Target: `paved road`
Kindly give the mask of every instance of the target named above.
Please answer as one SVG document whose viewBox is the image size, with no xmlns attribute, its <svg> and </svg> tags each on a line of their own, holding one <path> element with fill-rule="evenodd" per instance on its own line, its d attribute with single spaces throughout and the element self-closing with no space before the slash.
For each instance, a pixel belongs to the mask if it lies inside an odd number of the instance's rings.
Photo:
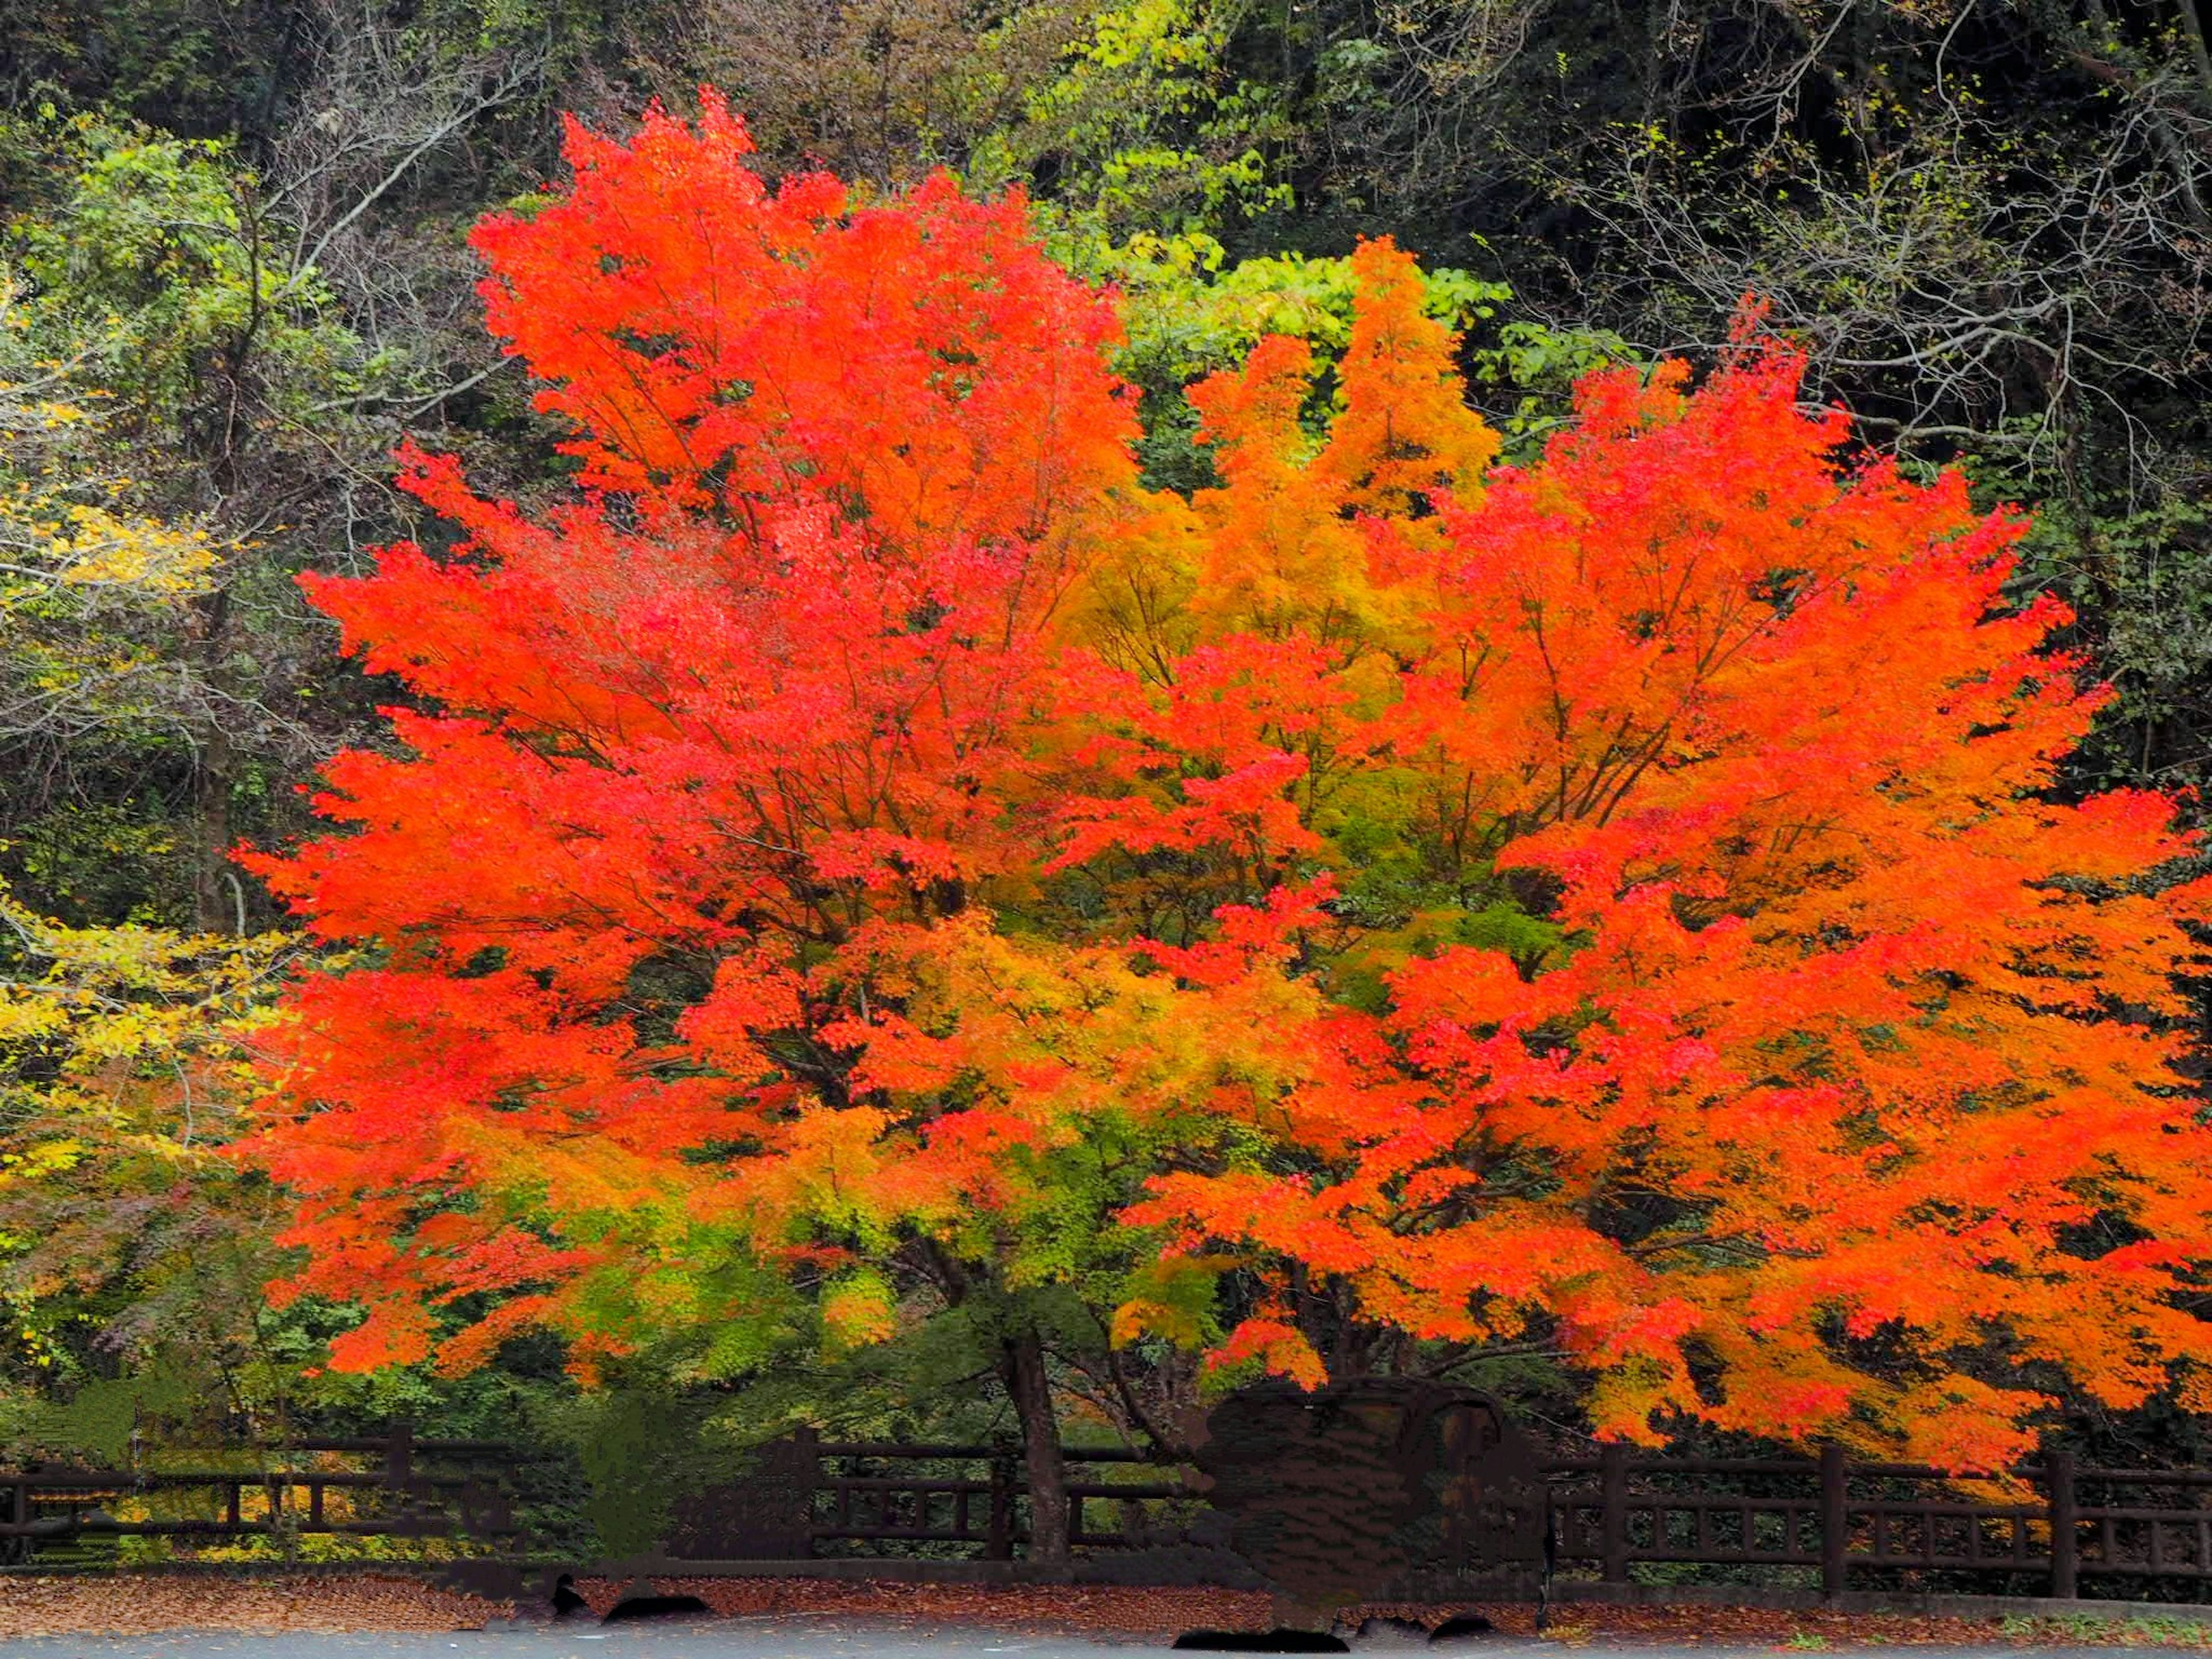
<svg viewBox="0 0 2212 1659">
<path fill-rule="evenodd" d="M 64 1637 L 0 1640 L 0 1659 L 1136 1659 L 1140 1653 L 1167 1651 L 1161 1641 L 1024 1635 L 1000 1631 L 909 1627 L 879 1622 L 805 1622 L 763 1617 L 704 1620 L 658 1621 L 603 1627 L 589 1625 L 536 1625 L 476 1632 L 386 1635 L 289 1633 L 180 1632 L 153 1637 Z M 1529 1659 L 1536 1651 L 1565 1658 L 1559 1645 L 1499 1637 L 1450 1647 L 1452 1659 Z M 1600 1641 L 1589 1644 L 1607 1659 L 1693 1659 L 1711 1650 L 1697 1645 Z M 2022 1650 L 2008 1647 L 1913 1647 L 1911 1659 L 2021 1659 Z M 1354 1653 L 1372 1659 L 1412 1659 L 1434 1651 L 1413 1644 L 1356 1644 Z M 2112 1649 L 2033 1649 L 2032 1659 L 2116 1659 Z M 1771 1653 L 1778 1649 L 1738 1647 L 1736 1653 Z"/>
</svg>

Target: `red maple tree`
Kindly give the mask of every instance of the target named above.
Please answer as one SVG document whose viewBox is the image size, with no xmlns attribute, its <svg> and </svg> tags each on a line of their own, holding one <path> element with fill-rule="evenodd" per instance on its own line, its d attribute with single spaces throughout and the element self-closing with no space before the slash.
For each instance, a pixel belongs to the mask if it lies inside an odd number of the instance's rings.
<svg viewBox="0 0 2212 1659">
<path fill-rule="evenodd" d="M 2050 641 L 2063 607 L 2007 597 L 2021 521 L 1845 452 L 1844 418 L 1801 413 L 1796 357 L 1749 339 L 1696 392 L 1678 365 L 1588 381 L 1575 424 L 1527 471 L 1499 468 L 1409 258 L 1382 241 L 1358 252 L 1359 317 L 1328 404 L 1303 344 L 1278 339 L 1192 391 L 1220 484 L 1188 500 L 1141 486 L 1112 306 L 1042 257 L 1018 202 L 975 204 L 942 177 L 899 201 L 855 208 L 830 179 L 757 180 L 741 125 L 711 100 L 696 129 L 653 113 L 630 145 L 570 131 L 574 185 L 541 211 L 481 228 L 491 323 L 574 428 L 575 497 L 537 518 L 476 495 L 453 462 L 410 453 L 404 482 L 464 535 L 451 558 L 395 546 L 372 577 L 308 584 L 369 666 L 408 687 L 395 753 L 343 756 L 319 805 L 339 831 L 253 865 L 323 938 L 374 947 L 367 959 L 302 983 L 272 1039 L 270 1121 L 256 1152 L 301 1197 L 301 1291 L 365 1304 L 335 1364 L 479 1363 L 507 1333 L 550 1323 L 586 1369 L 653 1330 L 810 1318 L 833 1345 L 874 1341 L 939 1308 L 1079 1278 L 1128 1355 L 1158 1340 L 1310 1380 L 1540 1346 L 1585 1370 L 1599 1431 L 1650 1438 L 1685 1419 L 1985 1466 L 2014 1454 L 2061 1389 L 2125 1405 L 2177 1380 L 2196 1401 L 2212 1146 L 2180 1075 L 2197 890 L 2153 879 L 2194 846 L 2154 794 L 2059 800 L 2055 771 L 2100 702 Z M 1006 1324 L 1002 1376 L 1027 1427 L 1045 1553 L 1060 1538 L 1047 1333 Z"/>
</svg>

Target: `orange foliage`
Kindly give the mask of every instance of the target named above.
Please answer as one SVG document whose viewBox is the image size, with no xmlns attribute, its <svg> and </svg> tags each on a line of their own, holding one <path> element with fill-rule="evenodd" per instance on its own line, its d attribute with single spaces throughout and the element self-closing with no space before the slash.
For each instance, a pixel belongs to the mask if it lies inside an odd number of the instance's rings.
<svg viewBox="0 0 2212 1659">
<path fill-rule="evenodd" d="M 975 204 L 940 178 L 896 204 L 854 210 L 830 179 L 760 185 L 739 124 L 711 102 L 696 131 L 654 114 L 629 147 L 572 131 L 574 187 L 538 214 L 483 228 L 492 323 L 575 426 L 583 492 L 543 522 L 474 495 L 453 462 L 410 455 L 407 483 L 468 538 L 454 560 L 394 547 L 373 578 L 309 583 L 354 648 L 434 710 L 393 715 L 403 752 L 342 757 L 319 806 L 344 832 L 253 863 L 324 937 L 380 943 L 381 963 L 304 983 L 280 1035 L 263 1158 L 301 1194 L 297 1281 L 370 1307 L 338 1362 L 475 1361 L 525 1320 L 565 1328 L 592 1364 L 652 1328 L 748 1316 L 717 1272 L 739 1256 L 810 1285 L 836 1343 L 880 1340 L 896 1326 L 896 1265 L 926 1247 L 1018 1282 L 1069 1271 L 1037 1238 L 1099 1136 L 1143 1149 L 1116 1337 L 1204 1340 L 1163 1275 L 1198 1274 L 1227 1328 L 1216 1360 L 1313 1379 L 1435 1347 L 1554 1346 L 1588 1372 L 1602 1431 L 1650 1438 L 1682 1419 L 1983 1466 L 2017 1453 L 2059 1386 L 2122 1407 L 2190 1374 L 2207 1345 L 2186 1301 L 2212 1249 L 2212 1143 L 2180 1079 L 2198 891 L 2151 879 L 2191 846 L 2156 795 L 2059 799 L 2054 774 L 2099 704 L 2050 641 L 2063 608 L 2007 598 L 2020 520 L 1974 514 L 1958 476 L 1916 485 L 1883 460 L 1841 461 L 1845 421 L 1799 412 L 1797 359 L 1749 339 L 1696 392 L 1679 365 L 1586 383 L 1577 423 L 1528 471 L 1498 469 L 1405 254 L 1371 242 L 1334 420 L 1314 428 L 1307 349 L 1278 339 L 1192 391 L 1223 483 L 1188 502 L 1139 487 L 1111 304 L 1043 259 L 1016 203 Z M 433 1310 L 493 1292 L 488 1321 Z"/>
</svg>

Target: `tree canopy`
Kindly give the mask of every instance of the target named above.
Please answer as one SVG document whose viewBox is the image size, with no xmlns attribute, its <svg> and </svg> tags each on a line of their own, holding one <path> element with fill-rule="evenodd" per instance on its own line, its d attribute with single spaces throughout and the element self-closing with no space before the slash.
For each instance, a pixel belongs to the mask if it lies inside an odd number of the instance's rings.
<svg viewBox="0 0 2212 1659">
<path fill-rule="evenodd" d="M 392 749 L 341 756 L 317 807 L 342 830 L 249 863 L 321 939 L 374 953 L 301 986 L 270 1040 L 280 1116 L 253 1150 L 302 1200 L 303 1290 L 367 1305 L 337 1363 L 478 1364 L 515 1329 L 550 1323 L 586 1369 L 672 1324 L 721 1332 L 714 1370 L 740 1376 L 790 1340 L 866 1345 L 983 1295 L 1078 1285 L 1117 1349 L 1151 1340 L 1301 1379 L 1454 1363 L 1534 1341 L 1588 1370 L 1599 1431 L 1648 1439 L 1686 1421 L 1783 1439 L 1827 1436 L 1969 1468 L 2016 1455 L 2065 1381 L 2118 1407 L 2194 1373 L 2204 1338 L 2187 1297 L 2212 1243 L 2207 1139 L 2182 1076 L 2198 888 L 2154 883 L 2194 845 L 2156 793 L 2051 793 L 2101 701 L 2052 642 L 2066 607 L 2007 597 L 2025 521 L 1847 448 L 1846 417 L 1799 408 L 1802 358 L 1743 319 L 1735 349 L 1698 386 L 1679 363 L 1587 378 L 1571 425 L 1525 467 L 1502 466 L 1407 254 L 1364 243 L 1352 331 L 1325 395 L 1304 343 L 1273 336 L 1191 392 L 1218 484 L 1187 497 L 1142 483 L 1112 299 L 1054 268 L 1014 201 L 973 203 L 947 177 L 861 205 L 821 174 L 761 183 L 742 125 L 712 100 L 696 128 L 654 112 L 629 144 L 571 129 L 574 189 L 478 231 L 491 322 L 570 428 L 577 491 L 542 513 L 479 496 L 450 459 L 412 455 L 405 484 L 464 535 L 442 558 L 399 543 L 368 576 L 307 580 L 368 668 L 406 687 Z"/>
</svg>

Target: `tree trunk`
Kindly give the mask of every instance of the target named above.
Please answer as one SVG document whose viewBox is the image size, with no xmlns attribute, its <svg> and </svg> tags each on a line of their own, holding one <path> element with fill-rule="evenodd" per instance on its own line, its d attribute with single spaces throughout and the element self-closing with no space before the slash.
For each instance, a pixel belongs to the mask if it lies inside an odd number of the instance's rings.
<svg viewBox="0 0 2212 1659">
<path fill-rule="evenodd" d="M 1002 1371 L 1022 1429 L 1030 1504 L 1030 1524 L 1028 1554 L 1030 1560 L 1061 1562 L 1069 1557 L 1070 1508 L 1066 1476 L 1041 1340 L 1033 1326 L 1027 1326 L 1006 1342 Z"/>
<path fill-rule="evenodd" d="M 228 852 L 234 836 L 230 812 L 234 764 L 229 736 L 222 725 L 228 711 L 223 700 L 229 615 L 227 589 L 218 588 L 200 607 L 198 647 L 207 708 L 194 762 L 193 890 L 196 927 L 202 932 L 218 933 L 244 929 Z"/>
<path fill-rule="evenodd" d="M 2193 64 L 2203 88 L 2208 93 L 2212 93 L 2212 42 L 2209 42 L 2204 10 L 2200 0 L 2179 0 L 2179 11 L 2185 37 L 2190 48 Z"/>
</svg>

